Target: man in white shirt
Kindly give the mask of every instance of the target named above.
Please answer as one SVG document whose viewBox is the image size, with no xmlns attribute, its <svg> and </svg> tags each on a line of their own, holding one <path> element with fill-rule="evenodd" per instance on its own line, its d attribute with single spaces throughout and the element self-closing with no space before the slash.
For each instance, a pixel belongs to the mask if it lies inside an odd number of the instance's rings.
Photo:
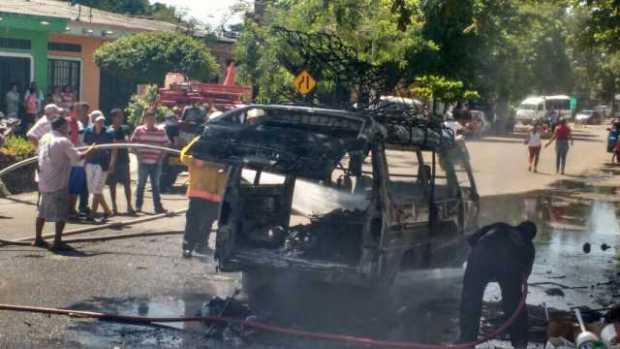
<svg viewBox="0 0 620 349">
<path fill-rule="evenodd" d="M 45 246 L 42 236 L 42 232 L 46 221 L 55 222 L 55 236 L 52 248 L 57 249 L 61 247 L 62 234 L 68 215 L 69 206 L 68 195 L 68 185 L 71 163 L 78 161 L 91 153 L 92 147 L 84 152 L 78 152 L 66 135 L 68 131 L 66 118 L 56 118 L 50 123 L 51 131 L 40 138 L 38 142 L 39 146 L 38 158 L 39 176 L 38 186 L 41 197 L 38 207 L 38 213 L 36 221 L 36 234 L 33 246 Z"/>
<path fill-rule="evenodd" d="M 47 104 L 44 109 L 44 114 L 27 133 L 27 137 L 31 143 L 37 147 L 40 140 L 44 135 L 51 131 L 51 122 L 57 118 L 60 114 L 60 108 L 54 104 Z"/>
</svg>

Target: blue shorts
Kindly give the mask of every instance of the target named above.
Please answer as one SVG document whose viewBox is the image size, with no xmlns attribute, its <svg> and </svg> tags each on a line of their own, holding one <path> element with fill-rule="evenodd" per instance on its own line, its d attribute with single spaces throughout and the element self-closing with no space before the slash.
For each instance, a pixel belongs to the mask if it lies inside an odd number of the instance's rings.
<svg viewBox="0 0 620 349">
<path fill-rule="evenodd" d="M 69 181 L 69 193 L 73 195 L 81 194 L 82 192 L 87 191 L 87 187 L 86 174 L 84 167 L 72 167 L 71 169 Z"/>
</svg>

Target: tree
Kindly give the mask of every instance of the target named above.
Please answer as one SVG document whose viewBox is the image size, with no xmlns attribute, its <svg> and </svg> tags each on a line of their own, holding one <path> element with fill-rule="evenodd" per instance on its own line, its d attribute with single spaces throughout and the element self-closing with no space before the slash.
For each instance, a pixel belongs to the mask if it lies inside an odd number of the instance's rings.
<svg viewBox="0 0 620 349">
<path fill-rule="evenodd" d="M 356 92 L 355 83 L 363 79 L 359 66 L 373 66 L 376 71 L 388 72 L 383 76 L 395 87 L 403 71 L 410 64 L 405 54 L 409 51 L 428 47 L 421 38 L 419 31 L 420 24 L 418 14 L 410 13 L 409 24 L 404 32 L 399 28 L 398 19 L 401 15 L 393 13 L 391 0 L 354 1 L 348 0 L 284 0 L 271 3 L 259 26 L 253 19 L 246 19 L 241 37 L 237 44 L 236 56 L 241 79 L 255 87 L 256 97 L 263 102 L 276 101 L 290 97 L 293 76 L 302 66 L 320 81 L 314 96 L 324 101 L 337 102 L 349 102 L 351 92 Z M 329 62 L 325 61 L 321 64 L 313 64 L 286 41 L 274 34 L 274 29 L 280 27 L 309 34 L 323 33 L 332 36 L 344 44 L 342 60 L 338 62 Z M 320 41 L 311 43 L 317 48 L 317 56 L 323 51 L 327 54 L 330 50 Z M 333 67 L 340 64 L 355 68 L 353 69 L 340 69 Z M 408 6 L 417 4 L 416 0 L 403 0 Z M 308 38 L 320 39 L 317 34 Z M 281 93 L 287 94 L 284 98 Z"/>
<path fill-rule="evenodd" d="M 424 99 L 428 102 L 432 103 L 434 113 L 436 113 L 437 101 L 444 103 L 446 105 L 461 101 L 476 99 L 480 97 L 478 93 L 475 91 L 465 89 L 463 82 L 446 79 L 445 77 L 434 75 L 425 75 L 417 78 L 410 89 L 415 95 Z"/>
<path fill-rule="evenodd" d="M 181 72 L 192 79 L 208 81 L 211 77 L 215 75 L 219 68 L 214 58 L 210 53 L 208 48 L 201 41 L 180 33 L 147 32 L 135 34 L 102 45 L 95 53 L 95 62 L 102 68 L 117 72 L 127 78 L 133 79 L 139 83 L 154 83 L 161 84 L 167 72 Z"/>
<path fill-rule="evenodd" d="M 587 8 L 590 13 L 588 20 L 583 23 L 581 34 L 582 39 L 589 47 L 599 46 L 615 52 L 620 50 L 620 2 L 616 0 L 587 0 L 585 1 L 573 0 L 573 5 L 578 8 Z"/>
</svg>

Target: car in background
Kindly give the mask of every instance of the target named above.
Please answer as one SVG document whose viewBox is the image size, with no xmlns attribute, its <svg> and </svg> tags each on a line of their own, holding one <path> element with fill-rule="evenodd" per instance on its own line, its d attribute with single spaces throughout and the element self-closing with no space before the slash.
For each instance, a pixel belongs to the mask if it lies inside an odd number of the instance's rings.
<svg viewBox="0 0 620 349">
<path fill-rule="evenodd" d="M 405 117 L 421 117 L 424 112 L 424 104 L 420 101 L 416 99 L 396 96 L 381 96 L 377 104 L 371 108 L 373 111 L 380 113 L 386 113 L 392 116 L 399 115 Z"/>
<path fill-rule="evenodd" d="M 602 114 L 598 112 L 591 109 L 585 109 L 576 114 L 575 118 L 575 122 L 577 123 L 584 124 L 599 124 L 601 123 L 603 119 Z"/>
<path fill-rule="evenodd" d="M 596 112 L 600 113 L 603 118 L 611 117 L 611 109 L 606 105 L 598 105 L 592 108 Z"/>
<path fill-rule="evenodd" d="M 558 113 L 560 118 L 569 118 L 571 114 L 570 103 L 570 97 L 565 95 L 557 95 L 553 96 L 539 96 L 529 97 L 523 100 L 516 110 L 515 121 L 525 125 L 533 124 L 542 120 L 552 112 L 555 111 Z"/>
</svg>

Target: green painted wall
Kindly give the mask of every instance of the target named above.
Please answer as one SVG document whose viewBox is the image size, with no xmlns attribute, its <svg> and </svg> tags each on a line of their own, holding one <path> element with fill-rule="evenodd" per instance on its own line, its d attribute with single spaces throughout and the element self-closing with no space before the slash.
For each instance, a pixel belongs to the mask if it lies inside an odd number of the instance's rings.
<svg viewBox="0 0 620 349">
<path fill-rule="evenodd" d="M 31 40 L 31 50 L 12 49 L 0 48 L 0 52 L 28 54 L 32 56 L 34 71 L 34 79 L 37 83 L 38 87 L 44 91 L 47 91 L 47 66 L 48 62 L 47 58 L 48 34 L 47 32 L 37 32 L 33 31 L 4 29 L 0 28 L 0 37 L 9 38 Z"/>
<path fill-rule="evenodd" d="M 0 53 L 18 53 L 31 55 L 33 60 L 34 75 L 34 79 L 40 89 L 47 92 L 48 72 L 48 40 L 49 32 L 54 31 L 63 31 L 67 24 L 67 20 L 55 18 L 9 14 L 0 12 L 1 21 L 0 22 L 0 38 L 9 38 L 31 40 L 31 50 L 11 49 L 0 47 Z M 48 25 L 42 25 L 40 21 L 47 21 Z"/>
</svg>

